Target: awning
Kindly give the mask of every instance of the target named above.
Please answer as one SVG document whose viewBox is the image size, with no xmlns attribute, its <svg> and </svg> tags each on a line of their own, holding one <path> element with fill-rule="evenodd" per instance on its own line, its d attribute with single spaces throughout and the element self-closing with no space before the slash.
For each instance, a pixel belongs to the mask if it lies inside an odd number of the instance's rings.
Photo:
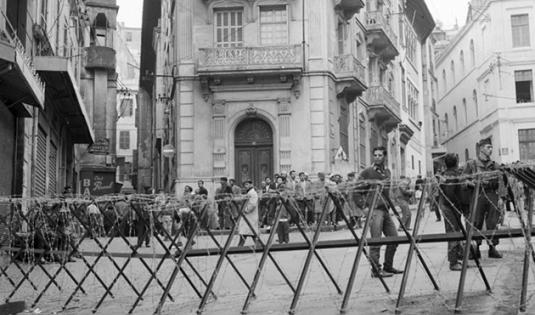
<svg viewBox="0 0 535 315">
<path fill-rule="evenodd" d="M 405 13 L 409 21 L 413 26 L 419 38 L 420 42 L 424 42 L 431 33 L 435 27 L 435 22 L 424 0 L 406 0 L 406 6 Z"/>
<path fill-rule="evenodd" d="M 62 116 L 66 119 L 69 132 L 74 143 L 93 143 L 95 138 L 91 122 L 88 115 L 82 98 L 78 89 L 78 84 L 72 72 L 70 63 L 68 58 L 55 56 L 35 56 L 34 61 L 35 67 L 47 83 L 46 88 L 47 99 L 54 103 Z"/>
<path fill-rule="evenodd" d="M 0 97 L 5 100 L 6 104 L 20 107 L 22 102 L 29 105 L 44 108 L 45 90 L 45 86 L 40 77 L 31 66 L 29 61 L 24 55 L 24 51 L 22 47 L 18 47 L 10 43 L 9 39 L 0 37 Z"/>
</svg>

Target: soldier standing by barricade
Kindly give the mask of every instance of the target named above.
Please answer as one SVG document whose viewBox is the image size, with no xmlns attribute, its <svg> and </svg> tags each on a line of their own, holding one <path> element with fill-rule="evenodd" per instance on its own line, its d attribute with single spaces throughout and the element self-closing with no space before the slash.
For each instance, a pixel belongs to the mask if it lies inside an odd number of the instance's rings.
<svg viewBox="0 0 535 315">
<path fill-rule="evenodd" d="M 461 218 L 463 205 L 461 199 L 461 190 L 462 188 L 459 179 L 460 172 L 458 168 L 458 157 L 454 154 L 450 153 L 445 155 L 444 160 L 447 169 L 440 175 L 438 177 L 440 184 L 440 190 L 436 189 L 439 193 L 439 206 L 444 218 L 445 229 L 446 233 L 453 232 L 460 232 L 462 223 Z M 462 246 L 460 241 L 448 241 L 447 254 L 450 270 L 455 271 L 459 271 L 463 268 L 460 263 L 462 259 L 463 251 Z"/>
<path fill-rule="evenodd" d="M 493 148 L 490 137 L 479 141 L 479 151 L 476 159 L 468 161 L 462 173 L 468 175 L 472 174 L 483 173 L 481 179 L 481 189 L 477 203 L 473 220 L 475 229 L 481 230 L 485 221 L 486 230 L 496 230 L 500 214 L 498 203 L 499 198 L 498 191 L 500 184 L 500 176 L 496 173 L 489 173 L 485 174 L 485 172 L 491 172 L 499 170 L 496 162 L 491 159 Z M 502 258 L 502 254 L 495 248 L 500 241 L 496 238 L 490 236 L 488 241 L 489 249 L 488 254 L 489 258 Z M 476 256 L 480 258 L 480 252 L 479 248 L 481 241 L 479 240 L 474 251 Z M 467 181 L 467 186 L 472 189 L 474 185 L 473 178 Z"/>
</svg>

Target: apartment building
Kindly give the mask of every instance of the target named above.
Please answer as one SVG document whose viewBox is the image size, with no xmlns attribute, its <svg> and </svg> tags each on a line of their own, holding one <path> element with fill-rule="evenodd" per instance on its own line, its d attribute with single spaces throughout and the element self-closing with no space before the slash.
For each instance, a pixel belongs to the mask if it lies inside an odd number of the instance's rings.
<svg viewBox="0 0 535 315">
<path fill-rule="evenodd" d="M 494 158 L 499 162 L 508 163 L 520 160 L 533 160 L 535 156 L 535 104 L 533 92 L 533 73 L 535 69 L 535 26 L 534 22 L 535 6 L 533 1 L 511 0 L 472 1 L 466 24 L 449 45 L 438 57 L 436 62 L 439 84 L 439 100 L 437 108 L 445 136 L 443 144 L 449 152 L 458 153 L 461 163 L 475 157 L 477 151 L 476 144 L 479 139 L 491 137 L 494 147 Z"/>
<path fill-rule="evenodd" d="M 370 164 L 371 147 L 383 145 L 389 148 L 389 163 L 397 175 L 413 175 L 425 172 L 424 100 L 423 91 L 422 50 L 434 24 L 424 1 L 337 1 L 234 1 L 162 0 L 159 13 L 155 7 L 144 12 L 143 28 L 151 24 L 154 30 L 142 39 L 141 72 L 153 73 L 150 81 L 142 80 L 151 91 L 139 107 L 162 106 L 170 116 L 167 136 L 156 133 L 158 139 L 144 141 L 162 145 L 171 144 L 176 151 L 168 158 L 139 152 L 141 164 L 143 156 L 154 158 L 150 165 L 153 173 L 143 185 L 169 189 L 174 185 L 176 191 L 201 179 L 214 184 L 220 175 L 235 178 L 239 184 L 250 178 L 258 185 L 266 177 L 280 172 L 293 170 L 304 171 L 314 176 L 318 172 L 347 172 L 361 169 Z M 151 56 L 151 62 L 144 71 L 144 56 Z M 156 131 L 161 119 L 154 114 Z M 149 45 L 153 47 L 152 53 L 144 50 Z M 167 170 L 158 176 L 156 169 Z"/>
</svg>

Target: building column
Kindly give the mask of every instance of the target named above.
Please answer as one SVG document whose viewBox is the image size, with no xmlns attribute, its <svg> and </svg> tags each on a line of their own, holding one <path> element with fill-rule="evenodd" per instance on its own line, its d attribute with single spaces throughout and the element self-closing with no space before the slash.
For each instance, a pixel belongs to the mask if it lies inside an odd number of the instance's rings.
<svg viewBox="0 0 535 315">
<path fill-rule="evenodd" d="M 291 122 L 291 107 L 290 98 L 281 98 L 277 100 L 278 106 L 279 140 L 279 171 L 283 171 L 290 172 L 292 167 L 291 154 Z"/>
<path fill-rule="evenodd" d="M 213 168 L 213 176 L 216 177 L 225 176 L 227 172 L 227 153 L 225 137 L 226 131 L 225 100 L 220 100 L 215 102 L 212 107 L 212 136 L 213 142 L 212 146 Z"/>
<path fill-rule="evenodd" d="M 179 105 L 177 121 L 178 121 L 178 142 L 179 148 L 177 148 L 177 153 L 179 154 L 178 173 L 179 178 L 190 178 L 194 176 L 193 169 L 194 171 L 194 107 L 193 84 L 193 80 L 185 80 L 180 83 L 179 92 Z"/>
</svg>

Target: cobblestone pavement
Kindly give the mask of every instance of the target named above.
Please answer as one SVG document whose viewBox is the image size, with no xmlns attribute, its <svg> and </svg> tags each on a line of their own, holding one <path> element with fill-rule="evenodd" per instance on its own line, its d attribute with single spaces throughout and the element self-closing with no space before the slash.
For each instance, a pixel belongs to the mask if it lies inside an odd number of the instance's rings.
<svg viewBox="0 0 535 315">
<path fill-rule="evenodd" d="M 516 314 L 519 302 L 524 244 L 524 239 L 503 239 L 499 247 L 504 252 L 504 258 L 500 260 L 487 258 L 486 246 L 482 247 L 482 264 L 493 289 L 492 294 L 487 294 L 476 268 L 470 268 L 467 274 L 465 301 L 463 307 L 465 314 Z M 446 258 L 446 243 L 434 244 L 426 243 L 419 245 L 440 287 L 440 292 L 434 291 L 420 264 L 413 261 L 402 310 L 403 314 L 441 314 L 452 313 L 460 274 L 449 270 Z M 364 258 L 360 264 L 347 314 L 393 314 L 401 279 L 400 275 L 385 279 L 393 293 L 387 294 L 377 279 L 371 278 L 369 265 Z M 62 306 L 72 291 L 73 283 L 63 272 L 58 280 L 64 291 L 51 287 L 36 309 L 29 309 L 28 312 L 47 314 L 90 314 L 104 290 L 93 276 L 84 285 L 88 295 L 78 293 L 74 301 L 62 312 Z M 297 314 L 338 314 L 341 297 L 314 258 L 301 298 L 297 308 Z M 250 314 L 287 314 L 292 297 L 291 291 L 286 285 L 272 263 L 268 260 L 256 291 L 257 297 L 250 305 Z M 247 292 L 230 266 L 225 261 L 214 288 L 218 298 L 209 302 L 204 313 L 209 315 L 230 314 L 239 314 Z M 199 300 L 182 276 L 178 276 L 171 293 L 176 302 L 167 301 L 161 314 L 195 314 Z M 342 249 L 325 249 L 319 251 L 341 287 L 345 287 L 357 248 Z M 136 297 L 123 278 L 114 288 L 115 299 L 108 297 L 99 309 L 97 314 L 126 314 Z M 306 255 L 305 251 L 272 253 L 291 280 L 296 283 Z M 153 282 L 134 314 L 152 314 L 163 291 Z M 252 280 L 260 254 L 231 256 L 246 278 Z M 149 276 L 145 269 L 137 259 L 132 259 L 125 271 L 139 290 L 145 283 Z M 190 258 L 205 279 L 209 279 L 218 257 Z M 118 273 L 108 258 L 102 257 L 96 269 L 108 285 Z M 435 222 L 434 215 L 426 211 L 422 233 L 440 233 L 444 231 L 443 222 Z M 39 294 L 26 283 L 12 300 L 25 300 L 28 306 Z M 526 314 L 535 314 L 535 302 L 532 298 L 535 290 L 535 268 L 531 268 L 528 298 L 528 309 Z M 322 233 L 320 240 L 348 239 L 352 237 L 348 230 L 342 230 Z M 409 245 L 400 245 L 396 254 L 395 267 L 403 269 Z M 88 269 L 80 260 L 67 265 L 79 280 Z M 40 287 L 44 286 L 47 279 L 43 272 L 35 269 L 30 278 Z M 166 261 L 158 274 L 162 280 L 167 280 L 174 266 L 170 261 Z M 116 239 L 109 248 L 109 252 L 128 252 L 123 240 Z M 12 289 L 5 279 L 0 278 L 0 297 L 3 301 Z M 197 238 L 195 248 L 214 247 L 205 235 Z M 518 227 L 517 218 L 507 215 L 505 227 Z M 98 248 L 92 239 L 83 242 L 83 250 L 94 250 Z M 151 248 L 142 248 L 143 253 L 159 253 L 163 250 L 154 244 Z M 9 272 L 15 280 L 21 278 L 19 271 L 11 266 Z M 45 266 L 51 274 L 58 268 L 58 264 L 49 264 Z M 291 241 L 303 241 L 301 236 L 294 232 L 290 236 Z M 158 259 L 147 259 L 148 264 L 153 268 L 158 264 Z M 122 266 L 126 259 L 116 259 L 118 265 Z M 218 239 L 222 244 L 227 236 L 219 235 Z M 186 272 L 192 276 L 191 268 L 186 267 Z M 196 279 L 196 285 L 202 287 L 201 283 Z M 90 263 L 96 258 L 88 257 Z"/>
</svg>

